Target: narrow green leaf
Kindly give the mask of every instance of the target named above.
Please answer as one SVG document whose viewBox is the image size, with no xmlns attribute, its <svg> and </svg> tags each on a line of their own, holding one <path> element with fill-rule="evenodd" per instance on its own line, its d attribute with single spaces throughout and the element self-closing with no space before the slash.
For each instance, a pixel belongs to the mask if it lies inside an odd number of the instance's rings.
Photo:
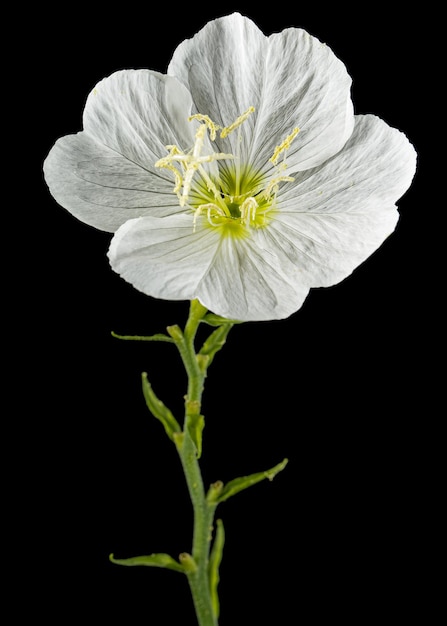
<svg viewBox="0 0 447 626">
<path fill-rule="evenodd" d="M 159 567 L 185 573 L 185 568 L 168 554 L 162 553 L 157 553 L 152 555 L 132 557 L 125 559 L 115 559 L 113 554 L 109 554 L 109 560 L 113 563 L 125 566 L 144 566 Z"/>
<path fill-rule="evenodd" d="M 288 458 L 284 460 L 269 470 L 237 478 L 227 483 L 222 489 L 215 502 L 220 503 L 243 490 L 265 479 L 272 480 L 278 473 L 284 469 L 288 462 Z"/>
<path fill-rule="evenodd" d="M 112 331 L 111 334 L 113 337 L 121 340 L 132 341 L 157 341 L 174 343 L 173 338 L 161 333 L 150 336 L 128 335 L 120 335 Z"/>
<path fill-rule="evenodd" d="M 147 406 L 155 418 L 156 418 L 162 423 L 167 434 L 170 439 L 174 441 L 173 434 L 182 430 L 180 426 L 170 410 L 158 398 L 155 394 L 147 378 L 147 372 L 142 372 L 142 384 L 144 396 Z"/>
<path fill-rule="evenodd" d="M 220 606 L 217 588 L 220 580 L 219 569 L 222 558 L 225 539 L 225 534 L 222 520 L 218 519 L 216 522 L 216 534 L 210 555 L 209 566 L 209 581 L 211 600 L 214 614 L 217 620 L 219 616 L 220 610 Z"/>
</svg>

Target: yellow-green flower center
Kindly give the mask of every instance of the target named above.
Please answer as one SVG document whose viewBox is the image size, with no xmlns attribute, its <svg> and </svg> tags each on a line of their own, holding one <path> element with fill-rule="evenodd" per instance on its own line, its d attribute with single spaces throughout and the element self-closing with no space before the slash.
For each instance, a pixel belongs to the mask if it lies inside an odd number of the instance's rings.
<svg viewBox="0 0 447 626">
<path fill-rule="evenodd" d="M 214 123 L 208 116 L 200 114 L 190 116 L 189 121 L 196 120 L 201 122 L 196 132 L 194 146 L 187 154 L 174 145 L 165 146 L 170 154 L 154 163 L 156 167 L 164 168 L 172 172 L 175 178 L 174 192 L 178 198 L 180 206 L 193 211 L 194 217 L 193 224 L 196 229 L 197 219 L 203 219 L 206 225 L 220 229 L 222 234 L 230 234 L 234 236 L 246 236 L 251 228 L 266 227 L 275 212 L 276 198 L 280 183 L 294 181 L 292 177 L 285 175 L 286 165 L 285 160 L 278 166 L 278 160 L 286 151 L 299 131 L 298 127 L 276 148 L 270 160 L 275 167 L 275 173 L 267 178 L 260 172 L 255 171 L 250 165 L 241 163 L 238 155 L 216 152 L 209 154 L 202 154 L 207 132 L 212 142 L 220 130 L 220 139 L 225 139 L 228 135 L 238 129 L 255 110 L 252 106 L 229 126 L 221 127 Z"/>
</svg>

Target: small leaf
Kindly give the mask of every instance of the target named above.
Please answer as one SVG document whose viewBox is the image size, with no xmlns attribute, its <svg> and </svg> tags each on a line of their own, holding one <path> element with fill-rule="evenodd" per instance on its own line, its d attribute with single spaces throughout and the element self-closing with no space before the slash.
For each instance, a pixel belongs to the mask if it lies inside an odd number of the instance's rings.
<svg viewBox="0 0 447 626">
<path fill-rule="evenodd" d="M 233 326 L 233 323 L 228 323 L 215 329 L 204 343 L 199 353 L 198 357 L 207 357 L 206 368 L 211 364 L 216 353 L 224 346 L 229 332 Z"/>
<path fill-rule="evenodd" d="M 217 590 L 220 579 L 219 570 L 220 564 L 222 560 L 223 550 L 225 539 L 225 534 L 222 520 L 218 519 L 216 522 L 217 527 L 216 530 L 216 534 L 210 555 L 209 566 L 209 581 L 211 600 L 214 614 L 217 620 L 219 616 L 220 608 L 218 593 Z"/>
<path fill-rule="evenodd" d="M 199 414 L 193 414 L 188 416 L 187 424 L 189 433 L 194 444 L 196 448 L 196 452 L 197 458 L 200 458 L 202 453 L 202 435 L 205 424 L 205 419 L 203 415 Z"/>
<path fill-rule="evenodd" d="M 196 572 L 197 570 L 197 564 L 191 554 L 184 552 L 179 555 L 179 560 L 184 569 L 185 574 L 190 574 Z"/>
<path fill-rule="evenodd" d="M 215 504 L 221 491 L 222 491 L 224 484 L 222 481 L 215 481 L 217 482 L 211 484 L 206 496 L 208 504 Z"/>
<path fill-rule="evenodd" d="M 158 398 L 155 394 L 147 378 L 147 372 L 142 372 L 142 384 L 144 396 L 147 406 L 153 415 L 155 417 L 162 423 L 169 438 L 174 441 L 173 434 L 182 430 L 180 426 L 170 410 Z"/>
<path fill-rule="evenodd" d="M 128 335 L 120 335 L 112 331 L 111 334 L 113 337 L 121 340 L 132 341 L 158 341 L 174 343 L 174 340 L 170 337 L 166 335 L 161 333 L 150 336 Z"/>
<path fill-rule="evenodd" d="M 183 340 L 184 338 L 183 333 L 181 329 L 178 325 L 167 326 L 167 330 L 170 336 L 174 342 L 179 342 Z"/>
<path fill-rule="evenodd" d="M 168 554 L 162 553 L 157 553 L 152 555 L 132 557 L 125 559 L 115 559 L 113 554 L 109 554 L 109 560 L 113 563 L 125 566 L 146 566 L 159 567 L 169 569 L 183 573 L 185 573 L 185 568 Z"/>
<path fill-rule="evenodd" d="M 269 470 L 237 478 L 227 483 L 218 495 L 215 502 L 220 503 L 243 490 L 265 479 L 272 480 L 278 473 L 284 469 L 288 462 L 288 458 L 284 460 Z"/>
</svg>

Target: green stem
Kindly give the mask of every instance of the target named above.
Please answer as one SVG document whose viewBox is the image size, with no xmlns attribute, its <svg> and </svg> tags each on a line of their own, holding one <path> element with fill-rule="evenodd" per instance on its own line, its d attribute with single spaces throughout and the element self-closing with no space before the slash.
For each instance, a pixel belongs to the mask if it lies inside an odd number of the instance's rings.
<svg viewBox="0 0 447 626">
<path fill-rule="evenodd" d="M 166 568 L 184 573 L 188 579 L 199 626 L 218 626 L 219 606 L 218 590 L 219 570 L 225 539 L 222 521 L 218 520 L 212 551 L 211 548 L 215 510 L 220 502 L 265 479 L 271 480 L 287 465 L 287 459 L 269 470 L 237 478 L 224 485 L 220 480 L 211 485 L 206 494 L 199 464 L 202 444 L 202 433 L 205 418 L 200 414 L 202 397 L 207 370 L 217 353 L 224 345 L 229 332 L 236 321 L 223 319 L 213 314 L 207 314 L 207 310 L 196 300 L 191 302 L 189 316 L 184 331 L 177 325 L 167 327 L 168 335 L 153 335 L 149 337 L 113 335 L 120 338 L 148 341 L 167 341 L 175 344 L 181 356 L 188 378 L 187 393 L 185 397 L 185 417 L 183 429 L 171 412 L 156 395 L 148 381 L 146 372 L 142 374 L 143 393 L 148 409 L 162 424 L 169 438 L 174 441 L 182 464 L 194 512 L 194 527 L 191 553 L 183 552 L 177 561 L 167 554 L 159 553 L 116 560 L 112 554 L 109 559 L 115 563 L 128 566 L 141 565 Z M 197 353 L 194 344 L 198 328 L 201 322 L 215 327 Z"/>
<path fill-rule="evenodd" d="M 191 302 L 189 318 L 186 324 L 184 332 L 177 326 L 168 327 L 168 332 L 173 339 L 180 353 L 188 378 L 188 390 L 186 400 L 186 411 L 187 418 L 193 403 L 198 404 L 198 410 L 200 411 L 201 400 L 206 372 L 206 368 L 202 365 L 195 352 L 194 342 L 198 327 L 207 310 L 196 300 Z M 188 408 L 188 401 L 190 406 Z"/>
<path fill-rule="evenodd" d="M 207 501 L 198 459 L 199 450 L 191 435 L 200 416 L 201 402 L 206 372 L 207 360 L 196 354 L 194 342 L 199 324 L 207 311 L 198 301 L 192 301 L 188 320 L 183 333 L 179 327 L 169 327 L 168 332 L 175 342 L 179 351 L 188 376 L 188 387 L 185 402 L 185 422 L 183 432 L 174 435 L 176 445 L 185 475 L 194 513 L 194 526 L 192 552 L 193 565 L 188 568 L 187 574 L 199 626 L 218 626 L 217 617 L 214 612 L 209 577 L 209 559 L 214 515 L 217 504 Z"/>
<path fill-rule="evenodd" d="M 218 626 L 217 617 L 214 613 L 209 577 L 209 559 L 214 515 L 217 504 L 212 504 L 207 502 L 200 469 L 196 454 L 196 448 L 188 432 L 186 431 L 176 437 L 176 441 L 194 511 L 194 525 L 192 555 L 195 567 L 190 569 L 187 574 L 199 626 Z"/>
</svg>

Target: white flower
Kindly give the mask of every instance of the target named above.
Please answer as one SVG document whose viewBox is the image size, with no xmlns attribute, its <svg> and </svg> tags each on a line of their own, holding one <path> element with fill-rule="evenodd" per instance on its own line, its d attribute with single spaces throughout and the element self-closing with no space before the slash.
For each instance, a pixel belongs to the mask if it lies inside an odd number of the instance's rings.
<svg viewBox="0 0 447 626">
<path fill-rule="evenodd" d="M 379 247 L 395 227 L 398 217 L 395 204 L 410 185 L 416 166 L 416 153 L 404 135 L 373 115 L 354 115 L 350 94 L 351 81 L 344 66 L 326 46 L 303 30 L 291 28 L 266 38 L 251 20 L 235 14 L 208 23 L 196 36 L 177 47 L 166 75 L 150 70 L 120 71 L 101 81 L 88 97 L 83 117 L 84 131 L 58 140 L 43 165 L 47 182 L 55 199 L 83 222 L 114 233 L 109 252 L 112 268 L 142 292 L 161 299 L 196 299 L 220 316 L 242 320 L 284 319 L 299 308 L 312 287 L 330 286 L 342 280 Z"/>
</svg>

